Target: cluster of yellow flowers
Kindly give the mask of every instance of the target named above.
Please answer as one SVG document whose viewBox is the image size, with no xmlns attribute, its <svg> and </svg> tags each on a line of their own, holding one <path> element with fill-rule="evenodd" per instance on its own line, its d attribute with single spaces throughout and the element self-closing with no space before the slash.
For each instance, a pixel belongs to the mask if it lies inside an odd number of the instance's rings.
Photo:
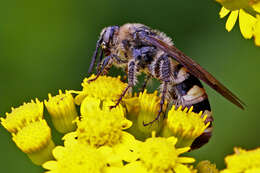
<svg viewBox="0 0 260 173">
<path fill-rule="evenodd" d="M 146 91 L 133 95 L 129 93 L 124 97 L 122 101 L 116 108 L 110 109 L 110 106 L 115 105 L 119 96 L 128 84 L 121 82 L 120 77 L 115 78 L 106 76 L 101 76 L 94 82 L 88 83 L 88 80 L 94 78 L 94 75 L 89 78 L 84 79 L 82 86 L 82 91 L 69 90 L 64 93 L 60 90 L 58 95 L 53 97 L 49 93 L 49 100 L 44 101 L 45 106 L 51 117 L 52 123 L 58 132 L 65 134 L 63 138 L 64 146 L 56 146 L 52 140 L 51 130 L 47 123 L 43 118 L 43 112 L 44 108 L 43 103 L 38 100 L 27 103 L 17 108 L 12 108 L 11 113 L 6 113 L 6 118 L 1 118 L 1 124 L 13 135 L 13 140 L 20 149 L 28 155 L 32 162 L 38 165 L 42 165 L 46 169 L 46 173 L 79 173 L 83 172 L 94 173 L 130 173 L 134 172 L 147 173 L 206 173 L 210 172 L 214 173 L 221 172 L 226 173 L 259 172 L 260 166 L 260 149 L 250 151 L 246 151 L 242 149 L 235 149 L 235 154 L 226 157 L 227 168 L 221 171 L 217 170 L 216 166 L 208 161 L 202 161 L 195 167 L 191 164 L 195 162 L 194 158 L 181 156 L 182 153 L 188 152 L 193 141 L 208 127 L 209 123 L 205 124 L 206 115 L 199 114 L 192 112 L 192 108 L 188 110 L 180 108 L 176 109 L 174 104 L 168 112 L 166 106 L 163 108 L 166 118 L 161 117 L 159 120 L 147 126 L 142 125 L 145 122 L 149 122 L 155 118 L 159 109 L 160 98 L 155 90 L 154 94 Z M 80 113 L 76 110 L 79 105 Z"/>
<path fill-rule="evenodd" d="M 260 47 L 260 1 L 258 0 L 215 0 L 218 2 L 223 6 L 219 14 L 220 18 L 224 18 L 226 16 L 230 13 L 226 23 L 226 29 L 227 31 L 231 31 L 235 24 L 237 20 L 238 17 L 239 21 L 239 25 L 241 33 L 245 39 L 251 39 L 253 36 L 255 40 L 255 44 Z"/>
</svg>

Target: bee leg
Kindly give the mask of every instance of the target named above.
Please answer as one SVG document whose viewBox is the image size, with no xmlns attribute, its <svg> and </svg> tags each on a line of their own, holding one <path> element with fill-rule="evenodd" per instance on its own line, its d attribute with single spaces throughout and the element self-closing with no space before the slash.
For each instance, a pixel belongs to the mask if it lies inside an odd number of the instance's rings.
<svg viewBox="0 0 260 173">
<path fill-rule="evenodd" d="M 101 66 L 98 70 L 95 78 L 88 80 L 88 83 L 95 81 L 103 72 L 105 69 L 106 71 L 106 68 L 109 64 L 110 59 L 111 61 L 112 56 L 107 56 L 109 57 L 106 57 L 103 61 Z"/>
<path fill-rule="evenodd" d="M 161 114 L 163 110 L 163 106 L 164 104 L 167 91 L 167 86 L 168 82 L 164 82 L 163 85 L 163 89 L 161 98 L 160 103 L 160 108 L 157 115 L 155 119 L 148 123 L 144 123 L 143 121 L 143 125 L 145 126 L 149 125 L 153 123 L 159 119 L 160 115 Z"/>
<path fill-rule="evenodd" d="M 116 104 L 112 106 L 110 106 L 110 109 L 117 107 L 121 101 L 128 90 L 131 86 L 129 84 L 124 90 L 122 94 L 121 94 L 119 99 L 118 99 Z"/>
<path fill-rule="evenodd" d="M 142 87 L 139 92 L 144 92 L 145 88 L 146 88 L 147 84 L 151 77 L 150 75 L 147 75 L 142 86 Z"/>
<path fill-rule="evenodd" d="M 137 72 L 135 61 L 133 60 L 129 62 L 128 65 L 128 85 L 124 90 L 122 94 L 121 94 L 119 99 L 118 99 L 116 104 L 114 106 L 110 106 L 110 109 L 117 107 L 123 98 L 126 93 L 127 93 L 128 89 L 134 86 L 136 82 L 135 83 L 136 79 L 136 70 Z"/>
<path fill-rule="evenodd" d="M 153 123 L 154 122 L 159 119 L 161 113 L 162 113 L 166 95 L 167 93 L 167 88 L 169 81 L 170 83 L 171 66 L 169 58 L 167 54 L 166 54 L 162 56 L 162 63 L 160 67 L 160 78 L 163 82 L 162 86 L 161 99 L 160 104 L 160 108 L 156 117 L 154 120 L 148 123 L 144 123 L 143 121 L 143 125 L 146 126 Z"/>
</svg>

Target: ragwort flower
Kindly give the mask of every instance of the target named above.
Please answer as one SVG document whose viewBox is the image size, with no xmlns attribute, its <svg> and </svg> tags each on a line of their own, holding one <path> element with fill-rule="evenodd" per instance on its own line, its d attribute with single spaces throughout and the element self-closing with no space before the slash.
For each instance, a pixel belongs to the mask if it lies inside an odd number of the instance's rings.
<svg viewBox="0 0 260 173">
<path fill-rule="evenodd" d="M 20 148 L 23 152 L 27 154 L 31 161 L 37 165 L 40 165 L 48 160 L 52 159 L 52 154 L 51 152 L 55 145 L 51 138 L 51 130 L 47 124 L 46 120 L 40 119 L 42 120 L 32 122 L 26 126 L 21 129 L 18 129 L 18 131 L 15 135 L 13 132 L 13 140 L 16 144 L 18 148 Z"/>
<path fill-rule="evenodd" d="M 247 150 L 249 151 L 239 148 L 234 148 L 234 152 L 236 152 L 232 155 L 230 155 L 225 158 L 225 163 L 226 161 L 227 168 L 220 172 L 223 173 L 255 173 L 259 172 L 260 168 L 260 148 L 254 149 L 256 150 Z"/>
<path fill-rule="evenodd" d="M 75 143 L 74 145 L 66 146 L 67 147 L 58 146 L 53 150 L 53 154 L 56 160 L 49 161 L 43 164 L 44 168 L 50 170 L 45 173 L 86 173 L 84 172 L 91 173 L 98 173 L 106 172 L 107 167 L 112 166 L 114 164 L 118 166 L 122 166 L 122 161 L 120 160 L 113 160 L 111 163 L 111 158 L 113 154 L 111 149 L 108 147 L 94 148 L 90 146 L 81 144 L 82 143 Z"/>
<path fill-rule="evenodd" d="M 146 172 L 153 173 L 190 173 L 191 171 L 189 167 L 185 164 L 194 163 L 195 159 L 187 157 L 180 157 L 179 155 L 186 152 L 191 149 L 188 147 L 180 148 L 176 148 L 175 145 L 177 142 L 177 138 L 173 137 L 166 138 L 160 137 L 155 137 L 155 133 L 153 133 L 151 138 L 149 138 L 144 142 L 140 144 L 140 151 L 139 160 L 131 163 L 127 166 L 128 168 L 133 170 L 134 166 L 137 170 L 146 170 Z"/>
<path fill-rule="evenodd" d="M 154 120 L 158 114 L 158 112 L 160 108 L 160 97 L 157 96 L 157 91 L 151 94 L 148 94 L 146 89 L 143 93 L 139 93 L 139 95 L 137 98 L 136 96 L 125 100 L 126 107 L 128 112 L 127 111 L 126 117 L 130 119 L 133 123 L 133 126 L 127 130 L 129 132 L 134 135 L 137 139 L 142 140 L 146 139 L 146 138 L 151 136 L 151 132 L 154 131 L 158 132 L 162 129 L 164 115 L 162 113 L 157 121 L 153 123 L 146 126 L 143 124 L 148 123 Z M 163 113 L 166 109 L 166 107 L 167 103 L 166 103 L 163 109 Z"/>
<path fill-rule="evenodd" d="M 260 34 L 259 28 L 257 26 L 259 11 L 260 7 L 260 2 L 257 0 L 258 1 L 248 0 L 216 0 L 223 5 L 223 6 L 219 14 L 220 18 L 224 18 L 226 16 L 230 13 L 226 23 L 226 29 L 228 32 L 231 31 L 235 24 L 237 20 L 238 17 L 239 19 L 239 24 L 241 33 L 245 39 L 251 39 L 254 35 L 255 39 L 255 45 L 260 46 L 259 40 Z"/>
<path fill-rule="evenodd" d="M 73 91 L 71 90 L 70 92 L 78 94 L 75 99 L 75 103 L 79 105 L 80 105 L 86 96 L 89 96 L 100 99 L 101 100 L 112 100 L 114 101 L 118 99 L 128 84 L 120 81 L 120 76 L 116 78 L 108 76 L 101 76 L 97 79 L 96 80 L 89 83 L 88 81 L 91 79 L 95 78 L 95 75 L 93 75 L 88 78 L 86 78 L 84 79 L 82 84 L 83 90 L 81 91 Z"/>
<path fill-rule="evenodd" d="M 67 133 L 72 131 L 76 129 L 76 126 L 74 122 L 73 121 L 78 117 L 78 113 L 77 113 L 75 104 L 72 95 L 67 91 L 64 93 L 63 94 L 61 90 L 59 90 L 59 95 L 52 97 L 51 94 L 48 94 L 49 100 L 47 101 L 46 99 L 44 102 L 47 109 L 51 117 L 54 127 L 61 133 Z"/>
<path fill-rule="evenodd" d="M 122 159 L 129 162 L 137 159 L 135 153 L 137 142 L 133 136 L 123 130 L 129 128 L 133 123 L 125 118 L 125 112 L 122 106 L 120 105 L 117 107 L 110 110 L 109 107 L 113 102 L 111 101 L 101 101 L 96 98 L 89 99 L 88 96 L 82 103 L 81 107 L 84 107 L 84 111 L 80 111 L 85 114 L 77 122 L 78 127 L 76 133 L 77 133 L 78 141 L 87 145 L 89 145 L 97 148 L 103 146 L 108 146 L 113 148 L 114 152 L 118 154 Z M 89 104 L 92 109 L 88 111 L 86 109 Z M 87 101 L 90 101 L 88 105 Z"/>
<path fill-rule="evenodd" d="M 191 146 L 192 142 L 203 133 L 206 128 L 210 125 L 210 121 L 206 124 L 204 123 L 207 117 L 207 115 L 202 116 L 202 112 L 198 113 L 196 113 L 192 112 L 192 107 L 188 110 L 186 107 L 183 111 L 181 106 L 176 110 L 174 105 L 168 113 L 168 117 L 166 120 L 166 125 L 165 125 L 163 130 L 162 135 L 166 137 L 169 136 L 174 136 L 179 139 L 176 145 L 176 146 L 180 147 L 184 147 Z"/>
<path fill-rule="evenodd" d="M 8 131 L 11 133 L 16 133 L 18 128 L 19 129 L 25 127 L 25 126 L 34 121 L 42 119 L 43 115 L 43 102 L 40 102 L 37 98 L 36 101 L 31 100 L 31 102 L 29 103 L 25 103 L 17 108 L 12 108 L 12 109 L 11 113 L 6 113 L 6 118 L 1 118 L 1 123 L 6 129 Z"/>
</svg>

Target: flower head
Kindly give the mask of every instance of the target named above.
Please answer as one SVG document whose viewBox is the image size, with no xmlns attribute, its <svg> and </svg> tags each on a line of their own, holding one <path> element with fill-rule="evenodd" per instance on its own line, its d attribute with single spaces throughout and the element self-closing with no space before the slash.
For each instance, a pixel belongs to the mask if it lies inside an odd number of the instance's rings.
<svg viewBox="0 0 260 173">
<path fill-rule="evenodd" d="M 124 112 L 123 107 L 119 106 L 111 110 L 106 106 L 104 104 L 100 105 L 101 103 L 97 98 L 96 101 L 92 102 L 94 100 L 86 98 L 82 107 L 87 107 L 88 105 L 86 101 L 90 101 L 90 106 L 91 104 L 92 109 L 86 109 L 85 113 L 81 111 L 83 114 L 81 120 L 76 122 L 78 126 L 77 133 L 78 139 L 87 143 L 93 146 L 98 147 L 104 145 L 111 146 L 118 142 L 120 138 L 121 138 L 123 134 L 122 130 L 128 128 L 132 125 L 131 121 L 127 120 L 124 116 Z M 106 102 L 105 104 L 110 104 Z M 111 105 L 111 100 L 110 103 Z"/>
<path fill-rule="evenodd" d="M 60 91 L 59 89 L 59 95 L 52 97 L 51 94 L 48 94 L 49 100 L 47 101 L 46 99 L 44 102 L 48 111 L 50 115 L 55 128 L 61 133 L 65 133 L 70 132 L 76 129 L 76 125 L 73 122 L 78 116 L 75 105 L 74 100 L 72 96 L 69 92 L 62 93 L 61 89 Z"/>
<path fill-rule="evenodd" d="M 19 128 L 22 128 L 28 124 L 34 121 L 41 119 L 43 115 L 43 103 L 36 99 L 36 101 L 31 100 L 31 102 L 29 103 L 24 103 L 24 104 L 17 108 L 12 108 L 12 109 L 11 113 L 6 113 L 6 118 L 1 118 L 1 124 L 11 133 L 16 133 Z"/>
<path fill-rule="evenodd" d="M 260 148 L 258 148 L 254 150 L 247 150 L 249 151 L 239 148 L 234 148 L 235 153 L 226 157 L 225 160 L 227 167 L 227 168 L 220 172 L 223 173 L 244 173 L 242 172 L 251 173 L 258 172 L 260 169 Z"/>
<path fill-rule="evenodd" d="M 95 114 L 90 114 L 80 121 L 77 122 L 78 127 L 77 131 L 78 139 L 87 143 L 93 146 L 100 147 L 98 146 L 106 145 L 111 146 L 117 143 L 122 136 L 123 135 L 123 131 L 122 130 L 130 127 L 132 123 L 128 120 L 123 117 L 123 114 L 122 116 L 113 114 L 107 111 L 105 112 L 101 112 L 96 111 Z"/>
<path fill-rule="evenodd" d="M 159 173 L 170 172 L 181 173 L 186 171 L 184 170 L 189 170 L 189 168 L 184 165 L 188 163 L 192 163 L 195 161 L 193 158 L 183 157 L 179 157 L 179 155 L 186 152 L 190 149 L 189 147 L 181 148 L 176 148 L 175 145 L 177 142 L 177 138 L 173 137 L 166 138 L 160 137 L 155 137 L 155 133 L 153 133 L 152 138 L 149 138 L 144 142 L 140 145 L 140 160 L 135 162 L 140 162 L 148 171 L 149 172 L 154 172 Z"/>
<path fill-rule="evenodd" d="M 257 17 L 259 12 L 260 6 L 260 2 L 257 0 L 256 1 L 252 0 L 216 0 L 223 5 L 223 6 L 219 14 L 220 14 L 220 18 L 224 18 L 226 16 L 230 13 L 226 23 L 226 29 L 228 32 L 231 31 L 235 24 L 238 18 L 239 18 L 239 23 L 241 34 L 242 34 L 244 38 L 249 39 L 253 37 L 254 35 L 255 39 L 255 44 L 259 46 L 260 46 L 260 44 L 258 41 L 260 38 L 260 34 L 258 29 L 257 31 L 257 21 L 259 20 Z"/>
<path fill-rule="evenodd" d="M 210 122 L 206 124 L 204 123 L 206 119 L 207 115 L 202 116 L 202 112 L 198 113 L 196 113 L 192 112 L 192 107 L 188 110 L 186 107 L 183 111 L 181 106 L 176 111 L 174 105 L 168 113 L 168 117 L 166 121 L 166 125 L 167 124 L 164 128 L 163 132 L 163 136 L 170 136 L 172 135 L 178 138 L 178 141 L 177 146 L 182 147 L 186 146 L 190 146 L 195 139 L 201 135 L 208 126 L 209 126 Z"/>
<path fill-rule="evenodd" d="M 215 0 L 220 3 L 225 7 L 230 10 L 235 10 L 243 8 L 245 8 L 249 7 L 249 4 L 250 0 Z"/>
<path fill-rule="evenodd" d="M 135 135 L 137 139 L 143 140 L 146 138 L 151 136 L 151 132 L 154 131 L 158 132 L 162 129 L 163 122 L 162 120 L 164 116 L 161 114 L 160 118 L 155 122 L 146 126 L 143 124 L 148 123 L 154 120 L 158 114 L 158 112 L 160 108 L 160 97 L 157 96 L 157 91 L 151 94 L 148 94 L 146 89 L 143 93 L 139 93 L 139 95 L 137 98 L 136 96 L 125 100 L 125 102 L 128 112 L 126 115 L 132 122 L 133 120 L 133 125 L 130 129 L 126 130 L 130 132 L 130 133 Z M 164 104 L 163 111 L 167 110 L 166 109 L 166 105 L 168 104 Z"/>
<path fill-rule="evenodd" d="M 16 144 L 18 148 L 20 148 L 23 152 L 27 154 L 32 161 L 36 164 L 39 165 L 46 161 L 51 159 L 52 157 L 51 151 L 54 147 L 55 146 L 51 138 L 51 131 L 45 120 L 41 119 L 38 121 L 36 121 L 29 124 L 21 129 L 20 128 L 16 134 L 13 133 L 13 140 Z"/>
<path fill-rule="evenodd" d="M 53 150 L 53 154 L 56 160 L 54 161 L 49 161 L 43 164 L 44 168 L 49 170 L 48 173 L 60 173 L 58 172 L 67 173 L 82 173 L 86 172 L 90 173 L 105 172 L 107 166 L 109 166 L 114 162 L 115 165 L 115 159 L 111 162 L 111 158 L 113 154 L 111 149 L 107 147 L 102 147 L 98 149 L 85 145 L 78 143 L 74 144 L 74 145 L 67 147 L 58 146 Z M 122 165 L 122 162 L 118 159 L 116 165 Z"/>
<path fill-rule="evenodd" d="M 94 81 L 89 83 L 88 81 L 91 79 L 95 78 L 95 75 L 93 75 L 89 77 L 84 79 L 82 84 L 83 90 L 81 91 L 70 91 L 78 94 L 75 99 L 76 104 L 80 105 L 86 96 L 89 96 L 97 98 L 101 100 L 106 100 L 104 99 L 113 100 L 117 100 L 127 86 L 128 84 L 120 81 L 120 76 L 116 78 L 108 76 L 101 76 L 97 79 Z"/>
</svg>

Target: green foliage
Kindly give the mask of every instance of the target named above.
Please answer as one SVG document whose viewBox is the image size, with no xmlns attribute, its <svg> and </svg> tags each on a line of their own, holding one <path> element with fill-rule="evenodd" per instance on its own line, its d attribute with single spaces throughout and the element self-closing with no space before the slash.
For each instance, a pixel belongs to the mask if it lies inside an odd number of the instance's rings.
<svg viewBox="0 0 260 173">
<path fill-rule="evenodd" d="M 260 143 L 258 123 L 260 119 L 258 109 L 260 90 L 259 68 L 260 60 L 260 49 L 251 41 L 244 40 L 240 34 L 237 26 L 229 34 L 224 28 L 224 20 L 219 19 L 218 13 L 221 6 L 213 1 L 200 2 L 174 1 L 170 0 L 160 1 L 155 0 L 143 1 L 133 0 L 129 1 L 115 0 L 85 1 L 81 0 L 75 1 L 62 0 L 64 1 L 35 1 L 29 0 L 25 1 L 11 0 L 1 2 L 0 9 L 0 76 L 1 80 L 0 87 L 0 115 L 4 116 L 5 112 L 10 112 L 12 106 L 16 107 L 23 103 L 37 97 L 41 100 L 46 99 L 49 92 L 53 94 L 57 93 L 58 89 L 72 89 L 79 90 L 81 81 L 87 74 L 88 67 L 99 33 L 103 27 L 116 24 L 121 25 L 128 22 L 139 22 L 160 30 L 172 37 L 177 47 L 190 56 L 213 74 L 235 93 L 247 104 L 246 111 L 241 111 L 211 89 L 206 88 L 210 99 L 215 120 L 213 137 L 208 145 L 190 154 L 198 160 L 209 160 L 220 168 L 224 168 L 224 156 L 232 152 L 234 145 L 249 149 L 257 147 Z M 11 140 L 11 136 L 0 126 L 0 158 L 1 172 L 15 173 L 20 172 L 44 172 L 41 168 L 33 165 L 24 153 L 20 152 Z M 112 75 L 120 72 L 114 71 Z"/>
</svg>

